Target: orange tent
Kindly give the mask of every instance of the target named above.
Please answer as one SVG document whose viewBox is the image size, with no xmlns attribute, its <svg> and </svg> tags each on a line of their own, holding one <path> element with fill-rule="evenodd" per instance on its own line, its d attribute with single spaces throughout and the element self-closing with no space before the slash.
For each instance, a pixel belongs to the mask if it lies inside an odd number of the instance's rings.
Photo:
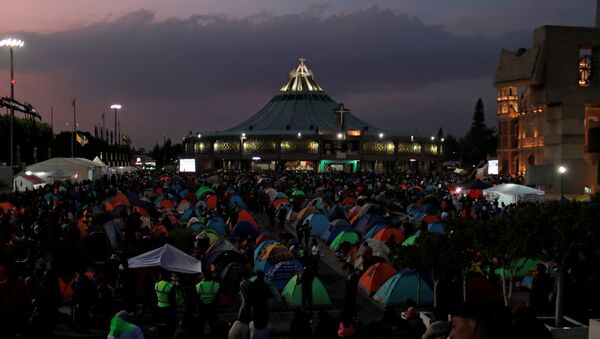
<svg viewBox="0 0 600 339">
<path fill-rule="evenodd" d="M 434 223 L 442 221 L 441 220 L 437 215 L 429 214 L 424 216 L 423 221 L 426 224 Z"/>
<path fill-rule="evenodd" d="M 8 212 L 8 211 L 15 208 L 14 205 L 9 202 L 4 202 L 0 203 L 0 210 L 1 208 L 4 212 Z"/>
<path fill-rule="evenodd" d="M 237 218 L 238 223 L 241 221 L 247 221 L 253 225 L 257 230 L 259 229 L 258 224 L 254 218 L 248 211 L 244 210 L 243 210 L 238 213 L 238 220 Z"/>
<path fill-rule="evenodd" d="M 366 290 L 369 295 L 374 294 L 385 282 L 387 280 L 395 274 L 397 273 L 397 270 L 391 265 L 387 263 L 376 263 L 369 268 L 361 277 L 359 280 L 359 286 Z"/>
<path fill-rule="evenodd" d="M 175 206 L 172 200 L 168 199 L 163 199 L 159 204 L 159 208 L 168 209 L 174 209 L 175 207 Z"/>
<path fill-rule="evenodd" d="M 206 199 L 207 207 L 210 209 L 216 209 L 217 207 L 217 203 L 218 199 L 216 195 L 211 195 Z"/>
<path fill-rule="evenodd" d="M 130 200 L 128 198 L 124 193 L 120 192 L 119 192 L 110 200 L 110 204 L 111 204 L 113 208 L 118 206 L 121 205 L 131 206 Z"/>
<path fill-rule="evenodd" d="M 133 208 L 134 211 L 139 213 L 142 217 L 150 217 L 150 215 L 148 211 L 145 208 L 137 206 Z"/>
<path fill-rule="evenodd" d="M 110 202 L 106 202 L 104 203 L 105 209 L 106 211 L 110 213 L 114 208 L 114 207 Z"/>
<path fill-rule="evenodd" d="M 373 237 L 373 239 L 376 239 L 384 242 L 389 240 L 392 235 L 394 235 L 397 243 L 401 243 L 404 242 L 405 238 L 404 234 L 398 229 L 389 227 L 379 230 Z"/>
</svg>

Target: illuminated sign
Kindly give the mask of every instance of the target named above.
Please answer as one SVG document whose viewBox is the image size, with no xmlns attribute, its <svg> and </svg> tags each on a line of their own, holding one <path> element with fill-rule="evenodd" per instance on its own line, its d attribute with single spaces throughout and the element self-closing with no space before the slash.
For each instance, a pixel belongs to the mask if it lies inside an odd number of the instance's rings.
<svg viewBox="0 0 600 339">
<path fill-rule="evenodd" d="M 180 163 L 179 170 L 181 172 L 196 172 L 196 166 L 195 159 L 180 159 Z"/>
<path fill-rule="evenodd" d="M 491 175 L 498 175 L 499 173 L 499 161 L 497 160 L 489 160 L 488 163 L 488 174 Z"/>
</svg>

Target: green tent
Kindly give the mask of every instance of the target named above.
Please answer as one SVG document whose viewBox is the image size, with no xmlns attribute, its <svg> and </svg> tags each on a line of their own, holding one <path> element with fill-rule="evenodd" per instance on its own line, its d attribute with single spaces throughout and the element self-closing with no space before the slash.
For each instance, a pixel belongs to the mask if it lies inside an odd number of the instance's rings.
<svg viewBox="0 0 600 339">
<path fill-rule="evenodd" d="M 292 196 L 305 196 L 306 194 L 301 190 L 295 190 L 292 192 Z"/>
<path fill-rule="evenodd" d="M 414 244 L 416 240 L 419 236 L 420 234 L 420 230 L 413 235 L 406 239 L 402 244 L 402 246 L 410 246 L 414 245 Z"/>
<path fill-rule="evenodd" d="M 345 241 L 346 241 L 352 244 L 356 244 L 358 240 L 358 235 L 356 232 L 352 231 L 342 231 L 335 237 L 330 246 L 331 249 L 338 250 L 340 245 Z"/>
<path fill-rule="evenodd" d="M 537 264 L 541 263 L 541 261 L 532 259 L 524 258 L 520 258 L 513 267 L 516 271 L 514 276 L 518 278 L 524 277 L 530 274 L 530 272 L 536 270 Z M 494 272 L 498 275 L 503 276 L 506 278 L 510 278 L 510 273 L 504 269 L 500 268 Z"/>
<path fill-rule="evenodd" d="M 196 196 L 200 198 L 201 197 L 208 193 L 212 193 L 213 194 L 215 193 L 211 188 L 206 186 L 202 186 L 195 192 Z"/>
<path fill-rule="evenodd" d="M 301 307 L 302 287 L 298 280 L 299 274 L 292 276 L 283 289 L 281 295 L 286 301 L 289 307 Z M 313 280 L 312 291 L 313 289 L 313 306 L 316 307 L 330 306 L 332 305 L 327 291 L 324 286 L 316 276 Z"/>
</svg>

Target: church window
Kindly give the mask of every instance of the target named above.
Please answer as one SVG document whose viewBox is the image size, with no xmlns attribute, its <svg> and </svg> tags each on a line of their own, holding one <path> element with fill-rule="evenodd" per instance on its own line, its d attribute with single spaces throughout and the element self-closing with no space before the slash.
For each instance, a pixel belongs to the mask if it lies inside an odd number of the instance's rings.
<svg viewBox="0 0 600 339">
<path fill-rule="evenodd" d="M 586 87 L 590 85 L 590 83 L 592 72 L 592 49 L 582 48 L 579 51 L 579 59 L 578 66 L 579 78 L 578 82 L 580 87 Z"/>
</svg>

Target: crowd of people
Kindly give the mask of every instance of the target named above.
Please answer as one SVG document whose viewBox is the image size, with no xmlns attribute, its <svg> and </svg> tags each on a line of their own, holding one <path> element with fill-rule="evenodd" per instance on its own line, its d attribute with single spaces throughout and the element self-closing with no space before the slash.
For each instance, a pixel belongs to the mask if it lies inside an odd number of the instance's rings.
<svg viewBox="0 0 600 339">
<path fill-rule="evenodd" d="M 77 334 L 99 327 L 111 338 L 199 338 L 206 333 L 215 338 L 268 338 L 272 336 L 295 338 L 325 338 L 346 337 L 383 338 L 474 338 L 493 338 L 514 328 L 514 337 L 542 338 L 548 335 L 534 316 L 547 311 L 519 303 L 511 314 L 504 308 L 471 301 L 463 303 L 453 300 L 431 311 L 431 321 L 426 327 L 417 309 L 421 306 L 409 299 L 399 308 L 388 308 L 376 322 L 364 323 L 357 312 L 360 277 L 374 262 L 362 231 L 355 243 L 342 242 L 337 252 L 340 263 L 345 269 L 345 298 L 330 309 L 316 309 L 313 303 L 313 281 L 323 274 L 322 256 L 332 255 L 322 239 L 312 234 L 311 224 L 297 219 L 300 212 L 308 207 L 314 208 L 332 221 L 340 219 L 351 221 L 351 208 L 372 204 L 370 213 L 380 215 L 388 226 L 399 229 L 406 238 L 425 228 L 408 215 L 425 200 L 432 202 L 441 221 L 450 218 L 487 219 L 515 207 L 455 193 L 456 179 L 452 175 L 376 174 L 339 174 L 252 172 L 219 172 L 191 175 L 140 172 L 91 182 L 50 184 L 39 190 L 0 195 L 0 327 L 4 337 L 52 338 L 58 323 Z M 300 264 L 297 277 L 301 291 L 301 305 L 287 305 L 262 270 L 254 270 L 255 252 L 261 237 L 284 245 Z M 166 243 L 176 246 L 202 263 L 202 274 L 175 274 L 163 268 L 133 269 L 128 267 L 128 259 Z M 539 267 L 541 277 L 534 281 L 533 306 L 544 304 L 553 290 L 543 268 Z M 286 333 L 273 333 L 270 312 L 294 309 L 294 314 Z M 256 232 L 235 232 L 235 227 L 240 224 L 240 210 L 255 219 Z M 235 245 L 216 260 L 210 254 L 215 242 L 223 246 Z M 229 324 L 219 317 L 219 311 L 234 308 L 237 315 Z M 288 201 L 275 205 L 269 189 L 285 194 Z M 224 230 L 206 232 L 210 223 L 219 220 L 225 225 Z M 390 236 L 385 243 L 391 250 L 401 245 L 400 240 Z M 364 257 L 361 269 L 354 266 L 356 255 Z M 283 307 L 272 307 L 273 299 Z"/>
</svg>

